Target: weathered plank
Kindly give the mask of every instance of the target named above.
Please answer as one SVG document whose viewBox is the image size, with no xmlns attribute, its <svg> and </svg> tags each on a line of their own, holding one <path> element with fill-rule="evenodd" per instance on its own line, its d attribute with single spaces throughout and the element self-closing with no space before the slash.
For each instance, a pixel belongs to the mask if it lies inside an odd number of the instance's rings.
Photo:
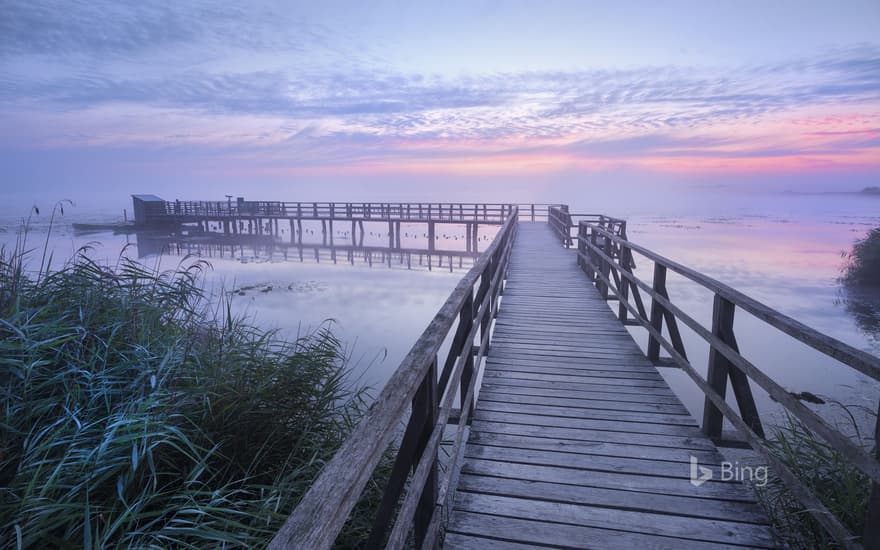
<svg viewBox="0 0 880 550">
<path fill-rule="evenodd" d="M 445 548 L 467 550 L 489 548 L 530 548 L 531 543 L 543 547 L 586 549 L 631 550 L 635 548 L 649 550 L 730 550 L 730 546 L 725 544 L 715 544 L 671 537 L 657 537 L 611 529 L 605 529 L 563 524 L 558 524 L 463 511 L 458 511 L 455 517 L 457 521 L 456 529 L 447 536 Z M 490 541 L 493 546 L 483 542 Z"/>
<path fill-rule="evenodd" d="M 726 521 L 669 514 L 662 514 L 583 505 L 464 492 L 459 492 L 456 497 L 456 507 L 461 510 L 554 523 L 610 529 L 660 537 L 674 537 L 690 540 L 731 544 L 770 549 L 776 545 L 771 532 L 766 525 Z"/>
</svg>

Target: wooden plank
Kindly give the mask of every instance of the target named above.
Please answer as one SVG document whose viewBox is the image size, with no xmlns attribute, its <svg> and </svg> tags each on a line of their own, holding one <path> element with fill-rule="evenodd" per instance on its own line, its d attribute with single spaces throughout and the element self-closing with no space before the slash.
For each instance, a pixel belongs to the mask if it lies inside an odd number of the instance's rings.
<svg viewBox="0 0 880 550">
<path fill-rule="evenodd" d="M 754 493 L 740 483 L 708 481 L 697 489 L 687 479 L 590 470 L 581 470 L 541 465 L 533 465 L 474 459 L 464 461 L 462 475 L 469 474 L 577 485 L 587 487 L 597 487 L 627 491 L 686 496 L 702 499 L 718 499 L 755 503 Z"/>
<path fill-rule="evenodd" d="M 562 548 L 622 550 L 644 549 L 649 550 L 730 550 L 730 545 L 710 544 L 683 539 L 651 536 L 610 529 L 599 529 L 590 527 L 551 523 L 456 510 L 450 523 L 451 534 L 471 534 L 471 540 L 478 537 L 482 540 L 497 541 L 503 545 L 487 546 L 485 548 L 509 548 L 503 544 L 517 544 L 523 545 L 538 544 L 545 548 L 549 547 Z M 446 548 L 464 549 L 483 548 L 479 546 L 454 546 L 460 539 L 453 537 Z"/>
<path fill-rule="evenodd" d="M 680 403 L 676 396 L 661 391 L 657 392 L 646 393 L 640 390 L 630 391 L 616 391 L 612 392 L 606 389 L 593 391 L 558 388 L 551 389 L 500 384 L 496 381 L 487 381 L 482 385 L 481 392 L 492 392 L 507 395 L 543 397 L 559 402 L 576 402 L 584 400 L 609 400 L 625 402 L 654 403 Z"/>
<path fill-rule="evenodd" d="M 487 370 L 495 370 L 499 372 L 526 372 L 577 376 L 600 377 L 609 379 L 618 378 L 637 380 L 648 380 L 658 382 L 663 381 L 662 377 L 656 372 L 652 372 L 646 369 L 640 370 L 609 370 L 609 366 L 601 365 L 581 365 L 577 364 L 565 365 L 553 363 L 525 365 L 513 362 L 502 365 L 493 362 L 487 366 Z"/>
<path fill-rule="evenodd" d="M 472 430 L 494 433 L 563 439 L 579 441 L 603 441 L 621 443 L 639 444 L 687 449 L 699 449 L 710 450 L 715 448 L 711 441 L 702 437 L 692 437 L 620 432 L 620 431 L 597 430 L 586 427 L 578 428 L 543 426 L 539 424 L 521 424 L 480 420 L 475 419 L 472 424 Z M 536 418 L 536 423 L 541 419 Z"/>
<path fill-rule="evenodd" d="M 639 387 L 652 388 L 663 388 L 667 387 L 663 381 L 636 379 L 610 378 L 595 376 L 578 376 L 557 374 L 535 373 L 494 370 L 487 370 L 484 377 L 489 378 L 514 379 L 548 381 L 556 381 L 566 383 L 571 383 L 595 385 L 605 385 Z"/>
<path fill-rule="evenodd" d="M 688 463 L 692 458 L 696 458 L 701 465 L 706 464 L 718 465 L 724 460 L 721 454 L 714 450 L 683 449 L 642 445 L 624 444 L 594 441 L 578 441 L 481 432 L 472 434 L 470 440 L 473 444 L 575 453 L 630 457 L 650 460 Z"/>
<path fill-rule="evenodd" d="M 626 457 L 610 457 L 602 455 L 585 454 L 490 446 L 474 444 L 466 446 L 465 457 L 509 463 L 549 466 L 582 470 L 590 470 L 663 477 L 686 478 L 689 474 L 690 463 L 657 461 Z M 712 470 L 714 475 L 720 476 L 720 466 L 705 466 Z"/>
<path fill-rule="evenodd" d="M 610 529 L 655 536 L 672 537 L 704 542 L 718 542 L 737 545 L 746 545 L 762 548 L 775 548 L 775 541 L 769 528 L 762 525 L 692 517 L 652 513 L 546 501 L 461 492 L 456 497 L 456 508 L 461 510 L 556 523 Z"/>
<path fill-rule="evenodd" d="M 565 428 L 597 430 L 635 434 L 646 434 L 675 435 L 685 437 L 694 437 L 698 435 L 691 420 L 674 424 L 666 422 L 654 422 L 649 419 L 643 422 L 635 421 L 625 421 L 599 411 L 591 417 L 577 417 L 540 415 L 529 410 L 515 411 L 503 410 L 497 411 L 487 407 L 480 409 L 479 414 L 475 414 L 475 419 L 491 422 Z"/>
<path fill-rule="evenodd" d="M 610 401 L 600 401 L 596 400 L 578 407 L 528 403 L 517 403 L 501 398 L 493 397 L 490 393 L 485 400 L 485 406 L 482 410 L 489 410 L 514 413 L 518 412 L 527 414 L 543 416 L 557 416 L 572 419 L 582 419 L 595 418 L 599 415 L 615 420 L 635 422 L 660 422 L 670 424 L 694 425 L 693 420 L 682 405 L 617 403 Z"/>
<path fill-rule="evenodd" d="M 486 538 L 458 533 L 447 533 L 444 539 L 444 548 L 459 550 L 545 550 L 546 546 L 539 546 L 531 544 Z"/>
<path fill-rule="evenodd" d="M 551 366 L 557 368 L 568 368 L 580 370 L 612 370 L 616 372 L 623 372 L 647 374 L 654 376 L 658 375 L 654 365 L 648 363 L 632 362 L 625 360 L 601 360 L 593 358 L 569 361 L 546 357 L 523 357 L 519 356 L 497 357 L 493 355 L 487 358 L 487 364 L 503 369 L 508 366 L 533 366 L 544 367 Z M 494 352 L 500 353 L 495 347 Z"/>
<path fill-rule="evenodd" d="M 645 371 L 652 371 L 652 363 L 642 362 L 641 358 L 631 356 L 611 357 L 576 357 L 552 356 L 536 354 L 528 355 L 521 353 L 512 353 L 496 349 L 489 359 L 494 363 L 509 363 L 531 364 L 548 363 L 563 366 L 570 364 L 581 367 L 598 366 L 619 366 L 623 368 L 630 368 L 637 367 Z"/>
<path fill-rule="evenodd" d="M 695 498 L 683 496 L 617 490 L 558 483 L 540 482 L 516 479 L 481 476 L 469 474 L 461 476 L 459 489 L 468 492 L 520 498 L 571 503 L 648 512 L 653 512 L 766 525 L 768 520 L 765 512 L 756 503 Z"/>
</svg>

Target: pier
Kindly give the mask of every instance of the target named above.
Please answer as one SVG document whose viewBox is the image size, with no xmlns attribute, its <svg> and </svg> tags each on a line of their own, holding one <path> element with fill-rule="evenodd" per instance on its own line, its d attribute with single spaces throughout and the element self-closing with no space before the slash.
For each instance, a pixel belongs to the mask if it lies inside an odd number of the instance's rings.
<svg viewBox="0 0 880 550">
<path fill-rule="evenodd" d="M 378 224 L 387 227 L 388 248 L 401 248 L 402 224 L 420 224 L 426 227 L 428 251 L 433 252 L 436 246 L 438 225 L 449 224 L 464 225 L 466 233 L 466 252 L 477 251 L 480 225 L 501 225 L 517 205 L 501 203 L 366 203 L 247 201 L 241 196 L 235 201 L 166 201 L 154 195 L 133 195 L 134 226 L 143 229 L 173 229 L 191 225 L 206 233 L 215 230 L 226 235 L 281 235 L 284 231 L 295 237 L 297 244 L 303 244 L 304 223 L 313 222 L 319 223 L 324 245 L 333 245 L 335 232 L 341 226 L 345 228 L 352 243 L 362 245 L 366 234 L 365 223 Z M 549 204 L 531 204 L 522 210 L 517 209 L 518 215 L 529 216 L 533 221 Z"/>
<path fill-rule="evenodd" d="M 379 463 L 391 452 L 393 462 L 366 548 L 472 549 L 581 548 L 776 548 L 778 544 L 750 485 L 722 476 L 723 447 L 747 448 L 843 548 L 878 548 L 880 536 L 880 461 L 813 411 L 739 352 L 735 318 L 739 311 L 879 382 L 880 359 L 809 327 L 716 280 L 631 241 L 624 220 L 605 215 L 572 213 L 567 205 L 368 203 L 167 202 L 157 198 L 135 206 L 140 226 L 194 227 L 203 232 L 279 235 L 278 225 L 287 223 L 294 244 L 300 223 L 318 223 L 332 234 L 332 222 L 350 225 L 353 248 L 365 222 L 387 226 L 388 249 L 399 249 L 400 224 L 426 224 L 426 253 L 436 247 L 436 227 L 441 224 L 466 225 L 472 264 L 364 416 L 273 539 L 270 549 L 330 549 Z M 864 533 L 852 533 L 772 451 L 752 391 L 762 391 L 865 475 L 872 485 Z M 678 307 L 665 286 L 670 271 L 691 281 L 714 295 L 712 321 L 706 326 Z M 662 377 L 659 369 L 679 368 L 706 397 L 703 416 L 694 419 Z M 681 335 L 683 324 L 710 346 L 706 377 L 694 368 Z M 474 238 L 480 226 L 493 225 L 498 231 L 483 251 Z"/>
</svg>

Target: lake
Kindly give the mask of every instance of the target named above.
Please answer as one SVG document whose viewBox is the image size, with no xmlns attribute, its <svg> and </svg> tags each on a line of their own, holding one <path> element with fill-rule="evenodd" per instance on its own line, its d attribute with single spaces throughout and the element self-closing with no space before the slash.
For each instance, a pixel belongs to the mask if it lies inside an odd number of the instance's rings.
<svg viewBox="0 0 880 550">
<path fill-rule="evenodd" d="M 277 243 L 267 241 L 220 245 L 202 239 L 174 242 L 141 235 L 115 235 L 110 232 L 77 233 L 70 224 L 109 221 L 121 218 L 121 211 L 88 211 L 68 206 L 49 232 L 48 212 L 32 217 L 28 243 L 35 250 L 31 261 L 38 263 L 45 242 L 56 266 L 82 246 L 92 246 L 91 256 L 113 263 L 121 252 L 153 266 L 172 268 L 198 255 L 212 264 L 205 283 L 213 293 L 229 295 L 236 313 L 249 315 L 255 323 L 293 338 L 332 320 L 334 332 L 344 341 L 353 372 L 359 381 L 379 388 L 391 374 L 472 262 L 473 257 L 390 253 L 380 250 L 387 242 L 387 226 L 367 224 L 364 243 L 373 253 L 318 252 L 320 227 L 306 225 L 303 238 L 316 249 L 284 246 L 291 236 L 282 232 Z M 572 212 L 606 213 L 627 219 L 630 240 L 709 275 L 822 332 L 875 355 L 880 353 L 880 300 L 874 294 L 850 295 L 838 283 L 844 253 L 872 227 L 880 226 L 880 199 L 854 194 L 805 194 L 781 193 L 756 196 L 707 192 L 690 201 L 658 201 L 620 208 L 614 200 L 586 195 L 568 201 Z M 742 354 L 791 391 L 808 391 L 826 400 L 826 405 L 813 405 L 824 417 L 846 424 L 848 416 L 834 403 L 847 405 L 865 426 L 878 405 L 879 385 L 739 311 L 736 318 L 736 332 Z M 712 294 L 671 273 L 668 284 L 672 301 L 709 327 L 711 320 Z M 675 369 L 660 370 L 697 419 L 702 415 L 702 394 L 685 374 Z M 682 326 L 685 345 L 692 363 L 705 374 L 708 348 L 697 335 Z M 4 212 L 0 220 L 0 242 L 9 246 L 15 241 L 22 213 Z M 440 247 L 453 253 L 464 252 L 464 228 L 448 228 L 439 234 Z M 754 389 L 761 413 L 779 418 L 780 410 L 759 388 Z M 424 236 L 418 226 L 403 226 L 404 247 L 416 247 Z M 642 329 L 630 329 L 643 349 L 647 338 Z M 636 274 L 649 281 L 651 265 L 637 267 Z M 346 245 L 349 234 L 337 229 L 335 244 Z M 488 245 L 493 231 L 481 233 L 480 248 Z"/>
</svg>

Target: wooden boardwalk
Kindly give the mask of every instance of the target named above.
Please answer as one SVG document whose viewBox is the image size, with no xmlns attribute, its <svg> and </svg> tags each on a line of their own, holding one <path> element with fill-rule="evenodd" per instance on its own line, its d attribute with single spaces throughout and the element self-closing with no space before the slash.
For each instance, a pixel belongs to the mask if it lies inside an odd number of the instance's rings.
<svg viewBox="0 0 880 550">
<path fill-rule="evenodd" d="M 497 321 L 444 544 L 449 549 L 513 549 L 537 547 L 590 548 L 685 548 L 775 547 L 774 538 L 751 490 L 740 482 L 720 480 L 721 455 L 648 360 L 576 264 L 574 253 L 561 247 L 545 223 L 520 223 Z M 713 479 L 695 487 L 690 480 L 692 456 L 703 467 L 713 469 Z"/>
</svg>

